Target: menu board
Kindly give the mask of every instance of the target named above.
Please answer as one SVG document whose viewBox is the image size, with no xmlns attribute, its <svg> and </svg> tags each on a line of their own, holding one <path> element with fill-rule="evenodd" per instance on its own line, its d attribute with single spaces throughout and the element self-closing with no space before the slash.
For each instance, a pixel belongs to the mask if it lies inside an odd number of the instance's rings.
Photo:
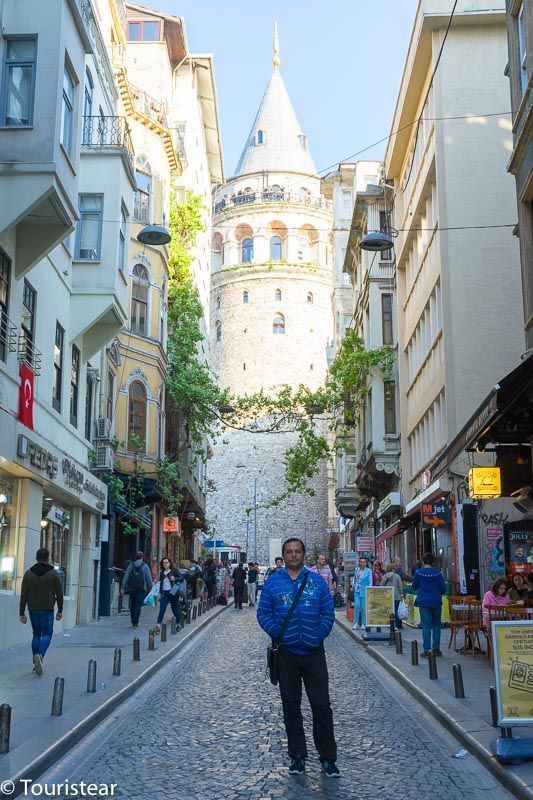
<svg viewBox="0 0 533 800">
<path fill-rule="evenodd" d="M 365 590 L 365 595 L 366 599 L 365 606 L 366 612 L 365 623 L 365 627 L 385 627 L 389 625 L 390 621 L 390 615 L 394 613 L 394 591 L 392 586 L 388 587 L 367 586 Z"/>
<path fill-rule="evenodd" d="M 492 623 L 492 633 L 494 648 L 495 675 L 498 706 L 498 725 L 533 724 L 533 622 L 526 621 L 504 621 Z"/>
</svg>

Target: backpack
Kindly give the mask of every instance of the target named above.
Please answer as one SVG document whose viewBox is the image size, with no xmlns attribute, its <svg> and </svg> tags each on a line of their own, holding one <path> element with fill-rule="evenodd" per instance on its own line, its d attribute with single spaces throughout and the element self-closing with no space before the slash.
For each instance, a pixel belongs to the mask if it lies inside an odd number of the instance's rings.
<svg viewBox="0 0 533 800">
<path fill-rule="evenodd" d="M 144 564 L 142 564 L 138 567 L 134 565 L 130 574 L 128 582 L 128 587 L 131 589 L 143 589 L 145 584 L 144 579 Z"/>
</svg>

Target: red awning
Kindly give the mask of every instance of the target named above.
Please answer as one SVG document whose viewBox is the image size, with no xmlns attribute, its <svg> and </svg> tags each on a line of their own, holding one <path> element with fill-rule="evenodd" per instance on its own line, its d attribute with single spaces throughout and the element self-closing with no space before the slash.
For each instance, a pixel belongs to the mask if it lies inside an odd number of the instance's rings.
<svg viewBox="0 0 533 800">
<path fill-rule="evenodd" d="M 401 522 L 397 521 L 389 526 L 377 536 L 375 540 L 376 544 L 380 544 L 384 542 L 390 538 L 398 533 L 400 529 L 400 523 Z"/>
</svg>

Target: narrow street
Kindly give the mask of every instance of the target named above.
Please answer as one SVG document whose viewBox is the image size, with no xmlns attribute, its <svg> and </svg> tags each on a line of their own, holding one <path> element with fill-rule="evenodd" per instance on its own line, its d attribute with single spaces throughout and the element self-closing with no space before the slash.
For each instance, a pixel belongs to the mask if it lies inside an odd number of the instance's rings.
<svg viewBox="0 0 533 800">
<path fill-rule="evenodd" d="M 171 663 L 52 769 L 40 778 L 39 784 L 86 781 L 118 785 L 113 796 L 133 800 L 268 800 L 275 798 L 294 800 L 329 797 L 339 800 L 445 800 L 486 798 L 488 790 L 497 791 L 501 800 L 512 797 L 470 754 L 460 760 L 451 757 L 462 747 L 446 732 L 342 631 L 335 627 L 327 642 L 332 696 L 342 778 L 335 782 L 322 777 L 311 739 L 306 777 L 289 776 L 279 692 L 265 679 L 264 652 L 267 640 L 256 624 L 254 609 L 230 610 L 198 637 Z M 309 709 L 304 701 L 305 730 L 311 732 Z"/>
</svg>

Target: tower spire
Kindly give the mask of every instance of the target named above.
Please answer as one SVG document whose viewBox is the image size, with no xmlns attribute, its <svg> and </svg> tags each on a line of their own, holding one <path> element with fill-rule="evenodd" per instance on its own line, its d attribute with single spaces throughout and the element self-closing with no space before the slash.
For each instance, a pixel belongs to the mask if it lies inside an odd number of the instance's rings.
<svg viewBox="0 0 533 800">
<path fill-rule="evenodd" d="M 276 20 L 274 24 L 274 30 L 273 53 L 273 65 L 276 70 L 280 64 L 279 54 L 279 50 L 278 27 L 278 21 Z"/>
</svg>

